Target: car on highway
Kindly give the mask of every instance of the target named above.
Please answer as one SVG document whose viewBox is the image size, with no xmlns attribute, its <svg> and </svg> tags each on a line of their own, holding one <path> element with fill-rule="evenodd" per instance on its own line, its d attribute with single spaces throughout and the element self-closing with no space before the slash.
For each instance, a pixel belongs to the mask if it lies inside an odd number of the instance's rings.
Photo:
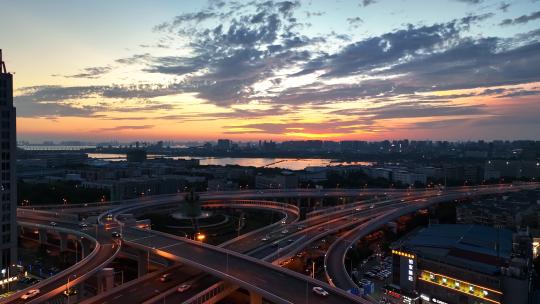
<svg viewBox="0 0 540 304">
<path fill-rule="evenodd" d="M 313 292 L 318 295 L 323 296 L 325 297 L 329 295 L 329 293 L 321 287 L 320 286 L 316 286 L 312 288 Z"/>
<path fill-rule="evenodd" d="M 180 285 L 177 289 L 177 291 L 180 293 L 182 293 L 190 289 L 191 287 L 191 285 L 187 284 L 184 284 Z"/>
<path fill-rule="evenodd" d="M 50 223 L 51 226 L 55 226 L 58 224 L 56 222 L 52 221 Z"/>
<path fill-rule="evenodd" d="M 69 297 L 70 296 L 76 295 L 78 293 L 77 289 L 73 288 L 70 288 L 66 290 L 65 289 L 63 293 L 64 295 Z"/>
<path fill-rule="evenodd" d="M 373 205 L 372 203 L 369 208 L 372 209 L 375 207 L 374 203 Z"/>
<path fill-rule="evenodd" d="M 19 283 L 25 284 L 29 284 L 28 283 L 30 279 L 30 277 L 21 277 L 23 278 L 19 279 Z"/>
<path fill-rule="evenodd" d="M 87 228 L 88 226 L 89 225 L 85 222 L 80 222 L 79 225 L 80 228 Z"/>
<path fill-rule="evenodd" d="M 266 235 L 260 240 L 263 241 L 269 241 L 271 239 L 270 235 Z"/>
<path fill-rule="evenodd" d="M 111 214 L 107 214 L 106 216 L 106 220 L 110 221 L 113 220 L 113 215 Z"/>
<path fill-rule="evenodd" d="M 167 282 L 171 280 L 171 278 L 172 274 L 168 273 L 167 274 L 163 274 L 160 278 L 159 281 L 162 282 Z"/>
<path fill-rule="evenodd" d="M 281 231 L 282 234 L 286 234 L 290 232 L 286 229 L 285 229 Z"/>
<path fill-rule="evenodd" d="M 40 290 L 38 289 L 31 289 L 21 296 L 21 299 L 25 300 L 36 296 L 40 293 Z"/>
<path fill-rule="evenodd" d="M 286 220 L 284 218 L 282 221 L 281 219 L 281 224 L 286 224 Z"/>
<path fill-rule="evenodd" d="M 115 238 L 120 238 L 121 236 L 121 234 L 119 232 L 115 231 L 111 233 L 111 236 Z"/>
</svg>

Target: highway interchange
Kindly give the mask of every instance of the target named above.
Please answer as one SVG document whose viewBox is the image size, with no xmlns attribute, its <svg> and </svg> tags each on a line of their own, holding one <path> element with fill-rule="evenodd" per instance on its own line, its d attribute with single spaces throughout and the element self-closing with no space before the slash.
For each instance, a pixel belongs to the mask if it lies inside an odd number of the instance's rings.
<svg viewBox="0 0 540 304">
<path fill-rule="evenodd" d="M 150 299 L 171 299 L 186 302 L 198 292 L 225 280 L 259 295 L 275 303 L 369 303 L 364 299 L 345 292 L 355 285 L 344 268 L 345 255 L 350 245 L 393 219 L 440 202 L 470 197 L 525 189 L 538 188 L 538 184 L 512 185 L 456 188 L 456 189 L 422 191 L 378 189 L 340 189 L 318 190 L 305 189 L 273 191 L 246 191 L 203 193 L 200 200 L 214 202 L 213 208 L 224 208 L 223 204 L 229 204 L 235 208 L 254 208 L 275 210 L 283 214 L 283 220 L 239 237 L 219 246 L 214 246 L 157 231 L 138 228 L 122 222 L 121 214 L 144 212 L 149 209 L 175 207 L 182 199 L 183 195 L 169 195 L 105 204 L 92 204 L 55 207 L 54 212 L 40 209 L 33 220 L 30 209 L 18 219 L 28 225 L 47 225 L 47 213 L 59 223 L 59 227 L 47 227 L 47 229 L 66 229 L 74 232 L 78 230 L 75 223 L 61 220 L 71 214 L 85 212 L 101 212 L 100 221 L 93 253 L 65 271 L 39 283 L 40 296 L 25 301 L 20 298 L 22 291 L 7 299 L 6 303 L 40 303 L 63 291 L 68 277 L 74 278 L 70 285 L 78 284 L 113 258 L 120 248 L 120 244 L 145 251 L 177 263 L 162 271 L 175 273 L 174 280 L 166 284 L 158 284 L 158 274 L 151 273 L 136 280 L 139 284 L 149 284 L 148 291 L 134 290 L 120 286 L 107 293 L 106 297 L 97 296 L 95 300 L 89 299 L 83 303 L 109 303 L 119 299 L 135 303 Z M 291 256 L 315 241 L 338 232 L 345 232 L 328 250 L 325 260 L 325 268 L 329 283 L 319 281 L 276 265 L 279 261 Z M 272 202 L 268 200 L 283 199 L 368 196 L 371 194 L 388 197 L 381 201 L 362 201 L 347 205 L 328 208 L 323 212 L 314 212 L 305 220 L 300 221 L 300 210 L 294 205 Z M 119 228 L 122 232 L 122 240 L 118 242 L 110 238 L 110 232 L 102 229 L 108 225 Z M 177 286 L 187 281 L 193 285 L 192 289 L 182 294 L 173 292 Z M 321 286 L 331 294 L 326 297 L 318 296 L 311 291 L 312 286 Z M 272 241 L 263 241 L 264 236 L 270 236 Z M 112 220 L 104 219 L 110 215 L 114 216 Z"/>
</svg>

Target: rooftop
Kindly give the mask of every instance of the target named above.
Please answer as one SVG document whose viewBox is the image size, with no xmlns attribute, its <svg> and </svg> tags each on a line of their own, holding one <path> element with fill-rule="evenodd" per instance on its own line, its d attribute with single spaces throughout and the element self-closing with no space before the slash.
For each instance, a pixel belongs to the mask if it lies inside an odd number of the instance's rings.
<svg viewBox="0 0 540 304">
<path fill-rule="evenodd" d="M 443 261 L 448 264 L 481 272 L 492 274 L 497 273 L 502 265 L 509 261 L 512 250 L 512 231 L 505 229 L 497 229 L 485 226 L 473 225 L 457 225 L 444 224 L 440 225 L 434 225 L 420 230 L 402 243 L 403 247 L 418 254 L 419 256 L 433 260 Z"/>
</svg>

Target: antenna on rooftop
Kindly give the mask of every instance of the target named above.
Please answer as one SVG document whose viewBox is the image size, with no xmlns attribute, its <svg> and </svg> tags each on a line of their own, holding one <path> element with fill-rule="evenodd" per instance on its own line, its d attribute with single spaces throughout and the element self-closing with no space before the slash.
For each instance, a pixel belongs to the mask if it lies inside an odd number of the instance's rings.
<svg viewBox="0 0 540 304">
<path fill-rule="evenodd" d="M 7 70 L 4 62 L 2 58 L 2 49 L 0 49 L 0 73 L 7 73 Z"/>
</svg>

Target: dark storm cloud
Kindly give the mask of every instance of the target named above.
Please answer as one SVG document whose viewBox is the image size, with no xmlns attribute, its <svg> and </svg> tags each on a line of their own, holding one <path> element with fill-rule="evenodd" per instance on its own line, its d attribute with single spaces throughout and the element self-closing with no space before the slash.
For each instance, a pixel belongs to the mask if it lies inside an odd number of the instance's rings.
<svg viewBox="0 0 540 304">
<path fill-rule="evenodd" d="M 329 55 L 325 55 L 316 59 L 307 66 L 307 71 L 323 68 L 326 72 L 324 77 L 337 77 L 347 75 L 364 73 L 379 67 L 383 67 L 407 56 L 412 55 L 418 52 L 430 52 L 457 37 L 459 30 L 454 22 L 445 24 L 439 24 L 428 26 L 415 27 L 411 25 L 404 29 L 359 41 L 349 44 L 336 54 Z"/>
<path fill-rule="evenodd" d="M 126 125 L 124 126 L 119 126 L 107 128 L 101 128 L 96 130 L 96 131 L 107 132 L 116 131 L 135 130 L 140 130 L 149 129 L 155 127 L 152 125 Z"/>
<path fill-rule="evenodd" d="M 313 16 L 321 16 L 325 14 L 325 12 L 319 11 L 306 11 L 305 13 L 307 18 L 309 18 Z"/>
<path fill-rule="evenodd" d="M 27 87 L 20 89 L 20 94 L 14 98 L 19 99 L 24 99 L 34 101 L 60 101 L 68 99 L 73 99 L 88 98 L 95 95 L 100 94 L 107 87 L 103 86 L 75 86 L 71 87 L 55 86 L 34 86 L 32 87 Z"/>
<path fill-rule="evenodd" d="M 465 3 L 470 4 L 478 4 L 482 2 L 484 0 L 454 0 L 456 1 Z"/>
<path fill-rule="evenodd" d="M 508 3 L 502 2 L 499 7 L 500 10 L 504 12 L 507 12 L 509 7 L 510 7 L 510 4 Z"/>
<path fill-rule="evenodd" d="M 474 15 L 472 14 L 467 16 L 460 19 L 460 24 L 467 28 L 471 25 L 485 20 L 494 16 L 494 14 L 492 13 L 486 13 L 484 14 L 478 15 Z"/>
<path fill-rule="evenodd" d="M 360 4 L 360 6 L 366 7 L 367 6 L 372 5 L 370 4 L 374 4 L 378 1 L 376 0 L 362 0 Z"/>
<path fill-rule="evenodd" d="M 165 84 L 151 84 L 65 87 L 59 86 L 24 87 L 17 99 L 22 104 L 38 103 L 40 108 L 50 106 L 51 110 L 45 113 L 63 113 L 82 116 L 99 111 L 100 107 L 71 106 L 62 101 L 91 98 L 142 99 L 185 93 L 192 93 L 207 102 L 230 110 L 203 117 L 224 118 L 234 117 L 251 118 L 286 114 L 292 108 L 283 111 L 282 105 L 315 107 L 368 98 L 374 102 L 398 102 L 401 97 L 425 102 L 398 106 L 396 112 L 389 109 L 373 109 L 357 115 L 371 115 L 373 119 L 394 117 L 415 115 L 452 116 L 482 115 L 484 107 L 450 106 L 444 104 L 459 98 L 505 94 L 511 98 L 533 93 L 520 93 L 503 89 L 486 89 L 482 92 L 437 96 L 428 92 L 449 89 L 464 89 L 529 83 L 540 80 L 540 29 L 506 39 L 491 37 L 469 37 L 467 31 L 472 25 L 493 17 L 492 13 L 466 16 L 449 22 L 429 25 L 408 25 L 380 35 L 353 41 L 349 36 L 333 32 L 323 37 L 309 37 L 300 32 L 304 25 L 295 18 L 300 1 L 255 1 L 247 3 L 212 1 L 209 6 L 198 12 L 180 15 L 169 22 L 159 26 L 158 30 L 166 33 L 166 37 L 177 36 L 187 41 L 192 52 L 187 56 L 157 56 L 147 52 L 116 60 L 115 65 L 142 65 L 144 72 L 180 76 L 182 81 Z M 315 73 L 319 75 L 313 83 L 276 90 L 270 89 L 258 95 L 253 85 L 266 79 L 278 88 L 294 77 Z M 231 110 L 231 105 L 256 101 L 276 106 L 267 112 Z M 324 48 L 325 44 L 332 43 L 337 40 L 343 45 L 337 48 Z M 148 110 L 157 110 L 164 105 L 147 104 Z M 300 71 L 286 76 L 286 68 L 293 68 Z M 36 111 L 22 110 L 29 115 L 39 115 Z M 426 103 L 439 104 L 439 107 L 427 107 Z M 358 18 L 351 18 L 350 22 L 358 22 Z M 341 78 L 358 76 L 353 80 Z"/>
<path fill-rule="evenodd" d="M 138 54 L 125 58 L 121 58 L 116 60 L 117 63 L 130 65 L 131 64 L 141 64 L 148 63 L 152 58 L 152 57 L 149 53 L 145 53 L 143 54 Z"/>
<path fill-rule="evenodd" d="M 257 123 L 242 125 L 233 125 L 224 127 L 229 131 L 223 132 L 229 134 L 255 134 L 259 133 L 272 134 L 279 134 L 299 132 L 302 133 L 313 133 L 317 134 L 332 133 L 353 133 L 359 130 L 371 130 L 370 126 L 357 121 L 328 120 L 320 123 L 291 122 L 283 123 Z M 246 129 L 252 129 L 250 130 L 244 130 Z"/>
<path fill-rule="evenodd" d="M 350 27 L 355 29 L 359 27 L 363 22 L 363 19 L 359 17 L 356 17 L 352 18 L 348 18 L 346 19 L 349 24 Z"/>
<path fill-rule="evenodd" d="M 181 75 L 194 72 L 202 68 L 206 65 L 208 58 L 198 57 L 179 57 L 167 56 L 165 57 L 152 57 L 154 58 L 147 57 L 145 62 L 149 63 L 148 67 L 142 70 L 147 72 L 154 73 Z"/>
<path fill-rule="evenodd" d="M 350 115 L 369 115 L 369 119 L 375 120 L 380 119 L 411 118 L 431 117 L 448 116 L 465 116 L 485 114 L 485 106 L 476 105 L 474 106 L 431 106 L 412 103 L 410 104 L 400 105 L 400 104 L 364 110 L 344 110 L 334 111 L 333 114 Z"/>
<path fill-rule="evenodd" d="M 473 122 L 476 119 L 470 118 L 459 118 L 455 119 L 446 119 L 434 121 L 420 122 L 415 122 L 407 126 L 403 126 L 400 128 L 413 129 L 435 129 L 450 128 L 454 128 L 457 126 Z"/>
<path fill-rule="evenodd" d="M 67 103 L 59 102 L 48 103 L 38 102 L 28 99 L 16 97 L 15 98 L 14 102 L 17 109 L 17 116 L 20 117 L 86 117 L 93 116 L 95 112 L 103 110 L 103 107 L 97 106 L 93 106 L 75 107 Z"/>
<path fill-rule="evenodd" d="M 105 67 L 88 67 L 82 70 L 82 72 L 76 74 L 70 75 L 58 75 L 56 74 L 51 76 L 61 76 L 67 78 L 87 78 L 94 79 L 99 78 L 103 75 L 106 74 L 112 70 L 112 67 L 108 66 L 103 66 Z"/>
<path fill-rule="evenodd" d="M 501 98 L 520 97 L 522 97 L 540 95 L 540 90 L 517 90 L 497 97 Z"/>
<path fill-rule="evenodd" d="M 540 11 L 537 11 L 527 15 L 523 15 L 514 19 L 505 19 L 499 24 L 505 26 L 509 25 L 524 24 L 529 22 L 530 21 L 535 20 L 540 18 Z"/>
<path fill-rule="evenodd" d="M 526 111 L 520 111 L 517 107 L 504 112 L 505 113 L 494 113 L 492 116 L 480 119 L 474 121 L 474 125 L 478 126 L 499 127 L 511 128 L 513 126 L 522 126 L 527 125 L 530 127 L 522 129 L 523 133 L 530 133 L 533 135 L 537 132 L 540 121 L 538 118 L 538 113 L 540 113 L 540 103 L 537 102 L 521 103 L 519 106 L 526 107 Z M 521 135 L 527 138 L 526 134 Z"/>
<path fill-rule="evenodd" d="M 345 101 L 353 101 L 362 98 L 377 96 L 381 99 L 385 95 L 393 95 L 414 93 L 415 89 L 405 86 L 396 87 L 394 82 L 387 80 L 368 80 L 355 84 L 324 85 L 323 83 L 317 83 L 300 87 L 295 87 L 286 90 L 273 99 L 276 102 L 286 104 L 302 104 L 306 103 L 315 104 L 321 104 Z"/>
<path fill-rule="evenodd" d="M 187 81 L 200 84 L 195 88 L 183 88 L 183 92 L 195 92 L 199 97 L 219 105 L 226 105 L 248 101 L 249 97 L 253 92 L 252 85 L 257 82 L 271 77 L 276 70 L 309 60 L 311 56 L 310 52 L 302 48 L 323 41 L 323 38 L 309 38 L 297 32 L 296 28 L 301 26 L 293 16 L 294 10 L 300 6 L 299 1 L 264 1 L 266 2 L 251 2 L 251 12 L 242 12 L 245 5 L 236 4 L 235 10 L 240 12 L 222 11 L 229 19 L 214 27 L 198 27 L 184 26 L 182 22 L 172 22 L 161 28 L 178 31 L 191 37 L 189 45 L 194 53 L 192 57 L 161 57 L 149 58 L 145 56 L 124 60 L 128 62 L 144 60 L 149 66 L 144 70 L 148 72 L 175 75 L 184 75 L 198 72 L 197 75 L 190 75 Z M 190 21 L 195 15 L 181 15 L 174 20 Z"/>
<path fill-rule="evenodd" d="M 540 71 L 536 68 L 540 63 L 540 43 L 538 42 L 507 50 L 500 50 L 499 44 L 500 40 L 496 38 L 485 38 L 477 40 L 463 39 L 457 45 L 442 52 L 424 56 L 420 56 L 406 63 L 396 65 L 389 69 L 377 74 L 381 75 L 400 74 L 406 74 L 403 80 L 416 86 L 419 91 L 454 89 L 462 89 L 479 87 L 517 84 L 538 81 L 540 80 Z"/>
<path fill-rule="evenodd" d="M 48 117 L 71 116 L 88 116 L 93 115 L 97 112 L 110 111 L 115 111 L 114 107 L 122 103 L 122 100 L 129 100 L 134 98 L 143 99 L 133 105 L 134 104 L 127 105 L 122 107 L 122 112 L 152 111 L 163 109 L 173 109 L 174 106 L 166 104 L 161 104 L 144 99 L 159 96 L 175 93 L 177 90 L 166 87 L 139 85 L 131 86 L 77 86 L 73 87 L 51 86 L 25 87 L 19 90 L 19 94 L 14 97 L 14 103 L 18 110 L 18 115 L 22 117 Z M 85 101 L 96 97 L 112 98 L 121 99 L 113 104 L 104 102 L 96 103 L 88 103 Z"/>
</svg>

